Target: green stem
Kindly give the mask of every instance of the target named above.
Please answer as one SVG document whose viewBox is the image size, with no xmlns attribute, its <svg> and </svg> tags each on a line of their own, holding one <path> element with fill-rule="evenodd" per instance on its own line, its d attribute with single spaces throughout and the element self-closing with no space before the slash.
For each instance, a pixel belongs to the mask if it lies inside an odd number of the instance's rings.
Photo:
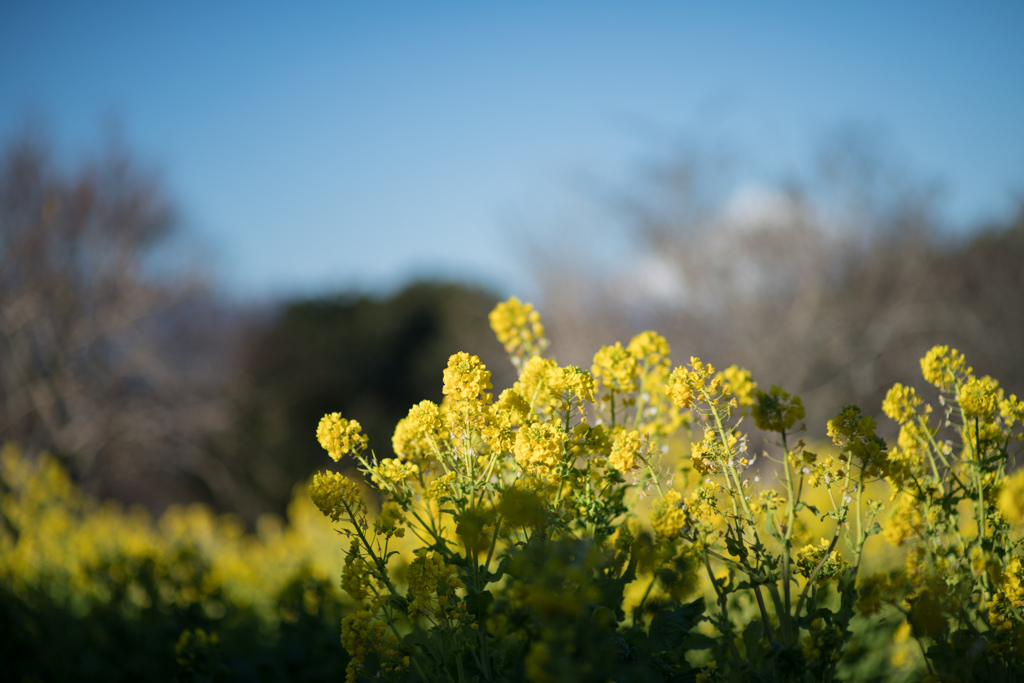
<svg viewBox="0 0 1024 683">
<path fill-rule="evenodd" d="M 718 585 L 711 566 L 707 552 L 702 552 L 702 558 L 712 585 L 715 590 L 720 611 L 720 617 L 726 632 L 722 633 L 723 638 L 729 645 L 730 652 L 737 667 L 741 666 L 742 661 L 739 653 L 731 636 L 731 624 L 729 620 L 726 597 Z"/>
</svg>

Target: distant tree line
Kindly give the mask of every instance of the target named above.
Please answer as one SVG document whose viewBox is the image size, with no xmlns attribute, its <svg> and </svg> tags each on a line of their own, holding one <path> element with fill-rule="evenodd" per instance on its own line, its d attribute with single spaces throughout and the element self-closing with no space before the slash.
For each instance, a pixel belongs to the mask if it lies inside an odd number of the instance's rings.
<svg viewBox="0 0 1024 683">
<path fill-rule="evenodd" d="M 672 344 L 674 363 L 686 363 L 692 354 L 721 367 L 737 364 L 751 370 L 764 389 L 777 384 L 804 397 L 809 434 L 824 437 L 825 422 L 851 401 L 878 420 L 881 432 L 894 437 L 894 426 L 881 414 L 881 400 L 894 381 L 913 383 L 920 379 L 919 358 L 935 344 L 947 344 L 963 351 L 977 372 L 999 378 L 1008 392 L 1024 395 L 1024 197 L 1006 218 L 956 233 L 946 226 L 935 191 L 895 168 L 877 139 L 856 128 L 840 132 L 824 146 L 814 177 L 769 188 L 753 206 L 735 207 L 734 193 L 721 190 L 719 163 L 690 149 L 668 155 L 635 185 L 603 206 L 602 227 L 591 239 L 624 241 L 630 247 L 615 255 L 626 263 L 624 272 L 601 260 L 597 249 L 537 249 L 536 272 L 544 294 L 544 310 L 560 358 L 585 363 L 595 344 L 627 337 L 649 327 L 661 331 Z"/>
</svg>

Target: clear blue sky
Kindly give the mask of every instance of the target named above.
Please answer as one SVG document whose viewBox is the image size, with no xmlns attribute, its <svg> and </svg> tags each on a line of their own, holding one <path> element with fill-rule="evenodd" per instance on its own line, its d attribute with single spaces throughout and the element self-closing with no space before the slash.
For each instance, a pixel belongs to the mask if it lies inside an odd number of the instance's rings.
<svg viewBox="0 0 1024 683">
<path fill-rule="evenodd" d="M 249 297 L 353 286 L 382 292 L 418 275 L 444 275 L 479 281 L 507 293 L 528 290 L 509 215 L 526 216 L 557 199 L 579 173 L 618 178 L 676 135 L 724 141 L 771 175 L 801 164 L 816 140 L 834 126 L 852 121 L 881 126 L 906 164 L 946 183 L 951 215 L 965 222 L 1005 209 L 1011 192 L 1024 187 L 1024 2 L 705 3 L 673 2 L 383 2 L 279 3 L 97 2 L 5 2 L 0 9 L 0 135 L 7 138 L 29 118 L 40 117 L 61 147 L 76 153 L 97 147 L 106 119 L 116 118 L 129 145 L 162 171 L 195 237 L 211 249 L 210 262 L 227 290 Z"/>
</svg>

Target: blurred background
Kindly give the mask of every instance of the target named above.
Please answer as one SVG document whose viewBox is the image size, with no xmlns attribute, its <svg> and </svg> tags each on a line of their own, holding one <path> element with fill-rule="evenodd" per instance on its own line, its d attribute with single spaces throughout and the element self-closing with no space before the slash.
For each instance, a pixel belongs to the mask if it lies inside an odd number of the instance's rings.
<svg viewBox="0 0 1024 683">
<path fill-rule="evenodd" d="M 253 523 L 262 512 L 283 510 L 296 484 L 330 463 L 313 436 L 320 415 L 336 410 L 363 423 L 377 456 L 390 456 L 390 430 L 415 401 L 441 398 L 441 372 L 451 352 L 480 354 L 502 388 L 515 377 L 486 323 L 490 308 L 510 294 L 532 302 L 542 311 L 557 360 L 587 368 L 597 348 L 654 328 L 669 337 L 677 364 L 695 354 L 720 366 L 745 365 L 764 388 L 776 383 L 804 397 L 811 437 L 845 404 L 856 403 L 888 429 L 879 404 L 891 382 L 919 383 L 918 358 L 935 343 L 950 344 L 1016 394 L 1024 393 L 1024 40 L 1024 5 L 1008 2 L 883 4 L 598 2 L 526 3 L 308 3 L 285 10 L 278 4 L 5 2 L 0 13 L 0 440 L 57 456 L 88 493 L 162 510 L 175 501 L 204 501 Z"/>
</svg>

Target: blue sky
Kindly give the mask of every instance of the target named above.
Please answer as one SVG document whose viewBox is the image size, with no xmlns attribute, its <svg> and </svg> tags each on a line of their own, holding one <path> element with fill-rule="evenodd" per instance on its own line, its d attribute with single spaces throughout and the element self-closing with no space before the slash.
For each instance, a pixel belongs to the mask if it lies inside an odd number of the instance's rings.
<svg viewBox="0 0 1024 683">
<path fill-rule="evenodd" d="M 224 289 L 247 298 L 306 293 L 346 287 L 385 292 L 416 276 L 437 275 L 477 281 L 506 293 L 532 293 L 516 230 L 568 196 L 581 175 L 618 181 L 679 138 L 725 144 L 745 158 L 748 180 L 768 182 L 805 164 L 817 140 L 840 124 L 863 123 L 883 129 L 897 159 L 946 185 L 948 214 L 962 224 L 1006 210 L 1012 192 L 1024 190 L 1024 3 L 939 3 L 435 2 L 229 3 L 5 2 L 0 11 L 0 135 L 7 138 L 29 120 L 40 119 L 62 148 L 76 155 L 97 147 L 106 121 L 116 119 L 128 144 L 161 172 Z"/>
</svg>

